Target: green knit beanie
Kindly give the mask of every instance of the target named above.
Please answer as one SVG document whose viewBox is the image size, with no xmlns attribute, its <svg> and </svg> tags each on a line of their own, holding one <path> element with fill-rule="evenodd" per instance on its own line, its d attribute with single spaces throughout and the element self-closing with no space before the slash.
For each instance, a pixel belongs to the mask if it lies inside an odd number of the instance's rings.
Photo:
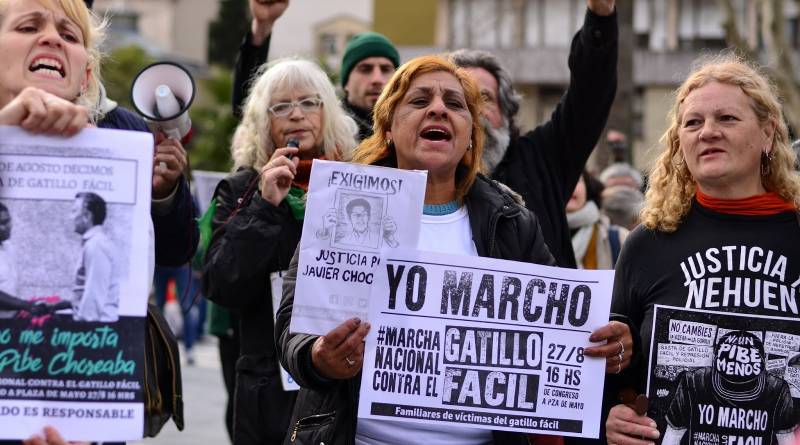
<svg viewBox="0 0 800 445">
<path fill-rule="evenodd" d="M 396 48 L 386 37 L 381 34 L 373 32 L 365 32 L 354 36 L 348 43 L 344 52 L 341 68 L 341 86 L 346 85 L 351 71 L 361 60 L 371 57 L 384 57 L 390 60 L 396 69 L 399 65 L 399 54 Z"/>
</svg>

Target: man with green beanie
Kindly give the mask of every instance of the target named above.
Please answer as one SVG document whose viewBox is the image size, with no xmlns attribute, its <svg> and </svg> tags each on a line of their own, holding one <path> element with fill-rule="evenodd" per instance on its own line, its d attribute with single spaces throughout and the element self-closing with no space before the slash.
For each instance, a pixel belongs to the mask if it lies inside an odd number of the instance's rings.
<svg viewBox="0 0 800 445">
<path fill-rule="evenodd" d="M 363 140 L 372 134 L 372 110 L 385 85 L 399 65 L 399 54 L 394 45 L 383 35 L 373 32 L 366 32 L 357 35 L 350 40 L 345 49 L 341 67 L 341 83 L 345 92 L 343 104 L 356 121 L 359 127 L 359 139 Z"/>
</svg>

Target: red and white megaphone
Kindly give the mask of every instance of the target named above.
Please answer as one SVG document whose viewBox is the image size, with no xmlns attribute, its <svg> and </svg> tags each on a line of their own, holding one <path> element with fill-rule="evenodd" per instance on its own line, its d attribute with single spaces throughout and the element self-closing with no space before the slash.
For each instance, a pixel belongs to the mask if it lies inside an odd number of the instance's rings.
<svg viewBox="0 0 800 445">
<path fill-rule="evenodd" d="M 188 114 L 188 110 L 193 101 L 195 93 L 195 83 L 190 73 L 179 64 L 171 62 L 157 62 L 146 67 L 137 74 L 133 81 L 131 92 L 131 97 L 134 108 L 144 118 L 152 132 L 160 132 L 185 144 L 190 140 L 192 131 L 191 121 Z"/>
</svg>

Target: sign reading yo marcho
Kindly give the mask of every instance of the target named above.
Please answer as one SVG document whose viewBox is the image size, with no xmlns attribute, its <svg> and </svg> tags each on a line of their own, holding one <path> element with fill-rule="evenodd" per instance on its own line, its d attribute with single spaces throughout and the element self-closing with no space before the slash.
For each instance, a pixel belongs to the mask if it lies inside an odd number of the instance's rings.
<svg viewBox="0 0 800 445">
<path fill-rule="evenodd" d="M 495 430 L 510 430 L 598 438 L 605 361 L 584 356 L 590 333 L 608 322 L 613 271 L 581 271 L 485 258 L 456 256 L 404 250 L 385 255 L 375 277 L 370 300 L 371 331 L 367 336 L 358 417 L 429 423 L 441 423 Z"/>
</svg>

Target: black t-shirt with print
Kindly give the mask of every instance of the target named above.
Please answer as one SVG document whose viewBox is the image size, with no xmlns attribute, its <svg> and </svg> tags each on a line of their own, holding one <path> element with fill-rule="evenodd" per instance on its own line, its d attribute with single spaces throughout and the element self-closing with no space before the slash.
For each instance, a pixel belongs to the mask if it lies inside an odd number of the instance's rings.
<svg viewBox="0 0 800 445">
<path fill-rule="evenodd" d="M 634 325 L 639 327 L 643 343 L 644 362 L 649 354 L 655 304 L 717 311 L 787 317 L 800 317 L 800 298 L 797 293 L 800 282 L 800 228 L 795 212 L 786 212 L 768 216 L 748 216 L 721 214 L 700 206 L 695 200 L 691 209 L 677 230 L 671 233 L 648 230 L 641 225 L 631 233 L 623 247 L 617 266 L 611 311 L 630 316 Z"/>
</svg>

